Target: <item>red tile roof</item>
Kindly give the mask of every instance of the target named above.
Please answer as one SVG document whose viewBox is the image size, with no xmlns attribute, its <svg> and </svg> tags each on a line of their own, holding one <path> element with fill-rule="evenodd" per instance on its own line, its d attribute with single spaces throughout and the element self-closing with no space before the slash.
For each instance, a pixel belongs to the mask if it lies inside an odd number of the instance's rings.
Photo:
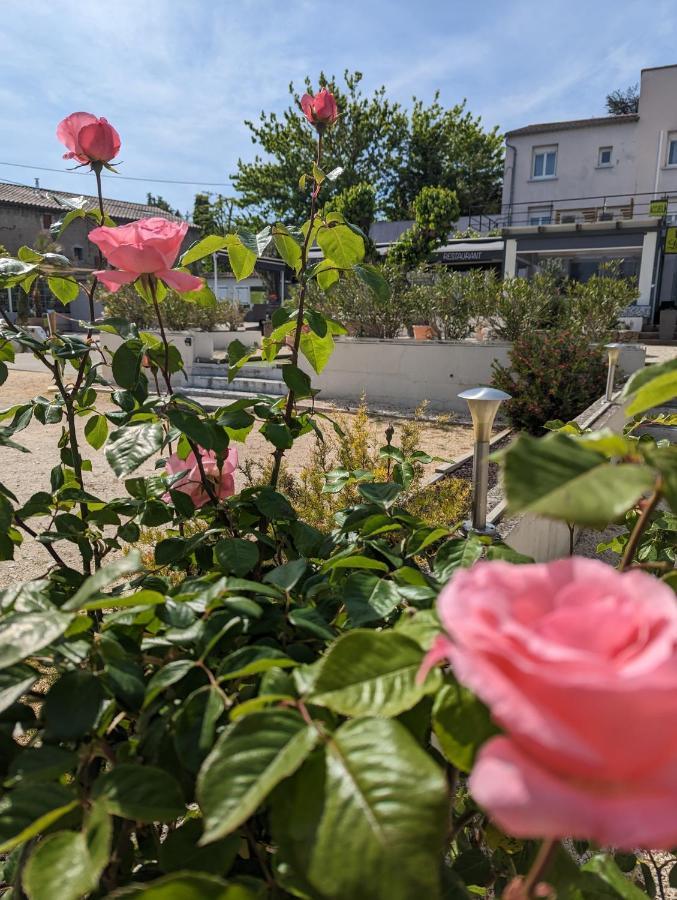
<svg viewBox="0 0 677 900">
<path fill-rule="evenodd" d="M 621 124 L 627 122 L 631 123 L 639 120 L 639 114 L 626 114 L 615 116 L 608 116 L 548 123 L 533 124 L 512 130 L 506 133 L 506 137 L 518 136 L 533 133 L 537 133 L 580 128 L 593 126 Z"/>
</svg>

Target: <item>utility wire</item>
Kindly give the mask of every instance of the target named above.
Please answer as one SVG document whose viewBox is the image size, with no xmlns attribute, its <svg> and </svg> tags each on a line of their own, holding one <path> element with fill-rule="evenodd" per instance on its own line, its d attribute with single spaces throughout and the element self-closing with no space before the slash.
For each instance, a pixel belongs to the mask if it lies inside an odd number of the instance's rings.
<svg viewBox="0 0 677 900">
<path fill-rule="evenodd" d="M 232 187 L 231 183 L 217 182 L 191 181 L 137 177 L 116 174 L 115 179 L 129 180 L 140 182 L 197 186 Z M 0 161 L 0 165 L 40 171 L 51 172 L 60 174 L 81 175 L 89 175 L 89 172 L 82 172 L 65 169 L 59 169 Z"/>
</svg>

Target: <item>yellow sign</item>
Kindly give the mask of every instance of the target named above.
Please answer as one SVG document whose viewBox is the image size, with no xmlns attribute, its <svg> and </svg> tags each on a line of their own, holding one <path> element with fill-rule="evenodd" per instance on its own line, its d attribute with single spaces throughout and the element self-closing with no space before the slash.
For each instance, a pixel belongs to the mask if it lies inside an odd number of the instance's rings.
<svg viewBox="0 0 677 900">
<path fill-rule="evenodd" d="M 668 203 L 667 200 L 655 200 L 650 202 L 649 211 L 649 215 L 654 216 L 659 216 L 661 217 L 667 214 Z"/>
<path fill-rule="evenodd" d="M 665 241 L 665 254 L 677 254 L 677 227 L 671 227 L 667 229 Z"/>
</svg>

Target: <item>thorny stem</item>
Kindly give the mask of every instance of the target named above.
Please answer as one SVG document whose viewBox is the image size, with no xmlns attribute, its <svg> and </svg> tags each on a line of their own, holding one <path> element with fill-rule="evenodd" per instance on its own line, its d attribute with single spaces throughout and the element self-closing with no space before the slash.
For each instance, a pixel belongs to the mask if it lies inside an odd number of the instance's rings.
<svg viewBox="0 0 677 900">
<path fill-rule="evenodd" d="M 311 193 L 311 205 L 308 229 L 301 251 L 301 266 L 300 271 L 305 275 L 310 244 L 313 236 L 313 227 L 317 213 L 317 203 L 320 185 L 314 179 L 314 187 Z M 300 341 L 304 323 L 304 309 L 307 286 L 307 282 L 304 277 L 299 293 L 299 308 L 291 356 L 291 364 L 297 367 Z M 281 465 L 285 450 L 281 448 L 275 450 L 273 456 L 274 460 L 270 483 L 273 488 L 277 487 Z M 292 417 L 295 400 L 295 391 L 290 387 L 288 392 L 284 414 L 285 424 L 289 427 L 292 422 Z M 323 134 L 320 130 L 318 135 L 316 164 L 319 169 L 322 154 Z"/>
<path fill-rule="evenodd" d="M 523 888 L 525 897 L 529 900 L 535 896 L 535 889 L 544 879 L 559 848 L 559 841 L 552 839 L 548 839 L 543 841 L 532 866 L 524 882 Z"/>
<path fill-rule="evenodd" d="M 166 334 L 157 298 L 155 278 L 151 275 L 148 279 L 149 287 L 156 316 L 158 320 L 161 337 L 164 349 L 164 365 L 160 367 L 163 375 L 168 394 L 171 398 L 174 393 L 171 383 L 171 376 L 169 372 L 169 362 L 170 346 Z M 186 435 L 186 439 L 194 455 L 203 487 L 213 505 L 218 506 L 218 498 L 211 483 L 206 475 L 199 446 Z"/>
<path fill-rule="evenodd" d="M 642 534 L 648 525 L 650 517 L 659 501 L 661 497 L 661 481 L 659 480 L 651 496 L 644 505 L 641 513 L 631 533 L 627 544 L 619 567 L 619 571 L 623 572 L 629 567 L 632 561 Z"/>
</svg>

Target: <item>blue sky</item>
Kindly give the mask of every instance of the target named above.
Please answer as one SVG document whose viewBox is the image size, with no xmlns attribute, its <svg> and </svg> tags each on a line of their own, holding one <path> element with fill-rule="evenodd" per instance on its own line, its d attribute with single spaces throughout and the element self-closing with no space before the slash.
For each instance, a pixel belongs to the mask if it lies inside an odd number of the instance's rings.
<svg viewBox="0 0 677 900">
<path fill-rule="evenodd" d="M 0 165 L 0 179 L 31 184 L 39 176 L 41 186 L 92 193 L 92 176 L 68 174 L 54 132 L 57 122 L 71 111 L 85 110 L 108 118 L 122 135 L 121 174 L 131 177 L 226 183 L 238 157 L 251 158 L 255 152 L 243 119 L 257 117 L 260 110 L 283 110 L 287 104 L 289 80 L 300 83 L 306 74 L 360 69 L 367 90 L 385 84 L 390 96 L 408 105 L 413 94 L 428 101 L 439 87 L 442 101 L 450 105 L 466 96 L 470 110 L 504 130 L 529 123 L 604 114 L 604 97 L 610 90 L 637 82 L 642 67 L 677 63 L 677 7 L 673 0 L 487 0 L 346 0 L 321 3 L 302 0 L 47 0 L 0 0 L 2 27 L 0 34 L 0 161 L 58 169 L 45 172 Z M 182 210 L 190 210 L 197 186 L 120 180 L 112 176 L 104 184 L 107 196 L 144 201 L 147 190 L 161 194 Z M 230 193 L 227 186 L 206 189 Z"/>
</svg>

